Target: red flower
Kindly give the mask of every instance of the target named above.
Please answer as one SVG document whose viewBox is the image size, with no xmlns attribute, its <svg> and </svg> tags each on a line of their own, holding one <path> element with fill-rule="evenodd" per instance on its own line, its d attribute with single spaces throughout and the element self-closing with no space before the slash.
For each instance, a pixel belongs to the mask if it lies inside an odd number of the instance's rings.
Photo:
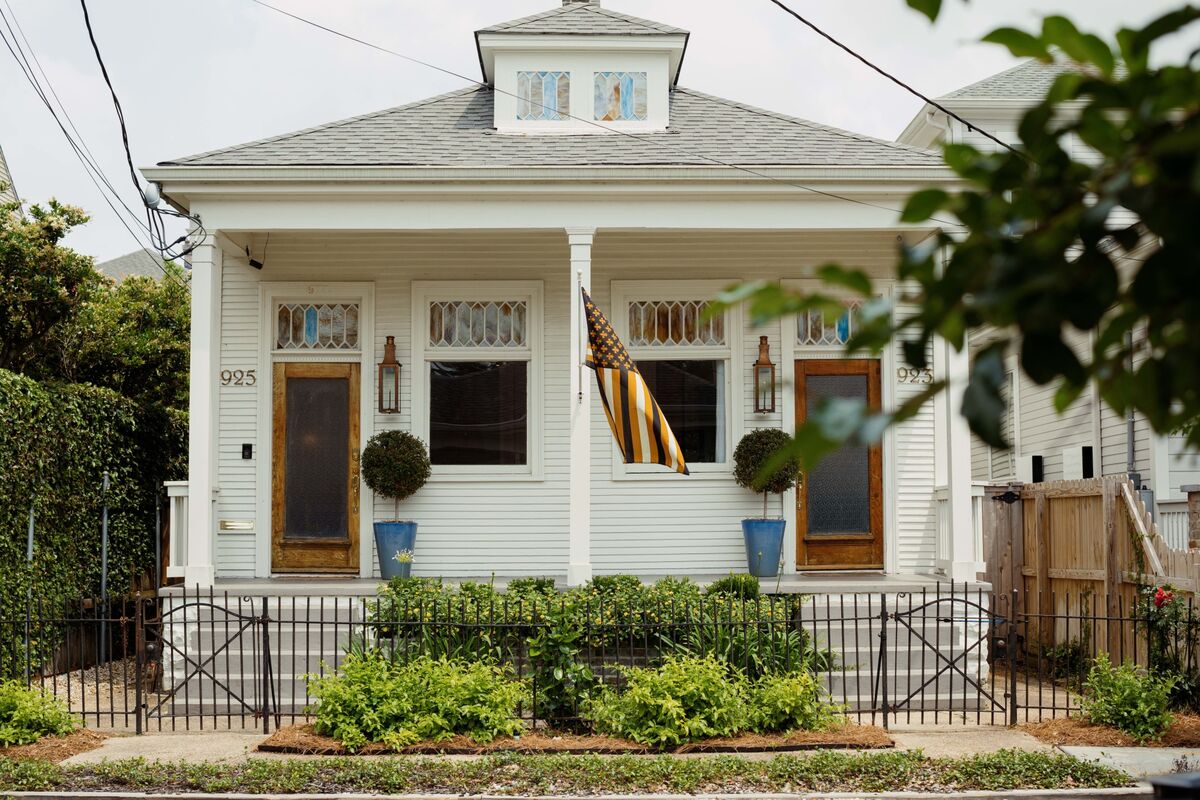
<svg viewBox="0 0 1200 800">
<path fill-rule="evenodd" d="M 1154 598 L 1154 603 L 1157 608 L 1161 608 L 1166 603 L 1173 601 L 1174 597 L 1173 592 L 1167 590 L 1162 587 L 1158 587 L 1155 591 Z"/>
</svg>

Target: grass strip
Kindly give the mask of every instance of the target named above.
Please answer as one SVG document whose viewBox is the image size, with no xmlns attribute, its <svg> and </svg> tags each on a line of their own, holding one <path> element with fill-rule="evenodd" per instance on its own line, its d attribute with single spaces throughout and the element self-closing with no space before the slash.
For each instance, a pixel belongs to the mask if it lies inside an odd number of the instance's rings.
<svg viewBox="0 0 1200 800">
<path fill-rule="evenodd" d="M 95 791 L 284 793 L 327 792 L 406 794 L 418 793 L 507 795 L 680 793 L 945 791 L 1120 787 L 1133 784 L 1124 773 L 1064 755 L 1007 750 L 955 759 L 926 757 L 920 752 L 851 753 L 822 751 L 806 755 L 779 755 L 767 760 L 750 760 L 733 754 L 688 760 L 669 756 L 493 755 L 470 761 L 417 757 L 370 759 L 263 760 L 254 758 L 234 764 L 148 762 L 142 759 L 114 761 L 95 765 L 61 766 L 42 761 L 0 760 L 0 791 Z"/>
</svg>

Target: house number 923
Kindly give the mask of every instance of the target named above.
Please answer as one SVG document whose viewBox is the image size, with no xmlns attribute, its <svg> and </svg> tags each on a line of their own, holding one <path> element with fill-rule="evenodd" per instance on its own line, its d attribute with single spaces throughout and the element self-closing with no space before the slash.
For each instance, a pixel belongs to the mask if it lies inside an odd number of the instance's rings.
<svg viewBox="0 0 1200 800">
<path fill-rule="evenodd" d="M 252 386 L 256 384 L 256 370 L 252 369 L 248 370 L 221 370 L 220 375 L 221 386 Z"/>
<path fill-rule="evenodd" d="M 897 369 L 897 379 L 899 383 L 906 384 L 933 384 L 933 371 L 929 368 L 907 368 L 903 367 Z"/>
</svg>

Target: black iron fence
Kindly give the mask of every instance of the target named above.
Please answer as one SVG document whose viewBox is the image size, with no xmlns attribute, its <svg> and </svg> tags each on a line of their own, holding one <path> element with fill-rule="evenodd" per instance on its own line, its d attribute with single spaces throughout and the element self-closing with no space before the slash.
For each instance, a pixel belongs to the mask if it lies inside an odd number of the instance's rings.
<svg viewBox="0 0 1200 800">
<path fill-rule="evenodd" d="M 777 595 L 745 600 L 717 595 L 690 602 L 627 603 L 614 598 L 512 598 L 494 593 L 398 602 L 393 598 L 350 596 L 249 597 L 194 590 L 108 603 L 83 601 L 53 613 L 33 602 L 22 618 L 0 620 L 0 667 L 7 677 L 26 681 L 62 699 L 88 726 L 130 730 L 271 729 L 305 720 L 311 700 L 306 675 L 330 675 L 352 651 L 377 651 L 399 661 L 420 655 L 486 660 L 505 665 L 529 686 L 533 704 L 520 712 L 530 720 L 544 707 L 537 699 L 553 679 L 529 645 L 539 636 L 570 628 L 571 659 L 587 666 L 601 683 L 621 688 L 624 668 L 652 665 L 668 654 L 713 655 L 750 676 L 806 668 L 821 678 L 832 701 L 858 722 L 874 724 L 1011 724 L 1074 714 L 1089 664 L 1099 652 L 1143 664 L 1153 656 L 1153 628 L 1137 608 L 1079 598 L 1040 598 L 1023 608 L 1018 597 L 948 586 L 930 591 L 892 594 Z M 536 721 L 551 725 L 579 719 L 579 708 L 562 708 Z M 1194 673 L 1192 628 L 1185 625 L 1187 642 L 1172 644 Z M 30 653 L 54 653 L 34 664 Z"/>
</svg>

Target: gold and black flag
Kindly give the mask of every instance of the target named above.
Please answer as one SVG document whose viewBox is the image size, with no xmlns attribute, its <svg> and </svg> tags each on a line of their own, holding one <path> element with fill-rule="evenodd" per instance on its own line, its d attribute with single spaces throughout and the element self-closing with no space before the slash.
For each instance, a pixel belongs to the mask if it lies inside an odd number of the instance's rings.
<svg viewBox="0 0 1200 800">
<path fill-rule="evenodd" d="M 587 292 L 581 288 L 588 333 L 588 349 L 585 364 L 596 372 L 600 395 L 609 424 L 626 463 L 660 464 L 685 475 L 689 473 L 681 448 L 643 378 L 610 324 L 593 302 Z"/>
</svg>

